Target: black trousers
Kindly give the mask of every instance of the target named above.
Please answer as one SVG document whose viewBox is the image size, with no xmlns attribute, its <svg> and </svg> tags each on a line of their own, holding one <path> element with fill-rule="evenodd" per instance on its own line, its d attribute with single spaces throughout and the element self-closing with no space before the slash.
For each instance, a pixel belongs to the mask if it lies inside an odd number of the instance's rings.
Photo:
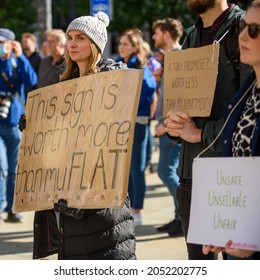
<svg viewBox="0 0 260 280">
<path fill-rule="evenodd" d="M 186 241 L 188 232 L 190 215 L 191 198 L 192 186 L 192 181 L 190 180 L 181 180 L 181 182 L 177 190 L 178 215 L 179 214 L 182 223 L 183 229 L 185 235 L 185 239 Z M 202 253 L 202 245 L 194 244 L 190 243 L 186 243 L 188 254 L 188 259 L 191 260 L 212 260 L 217 259 L 217 255 L 213 253 L 210 252 L 207 256 Z"/>
</svg>

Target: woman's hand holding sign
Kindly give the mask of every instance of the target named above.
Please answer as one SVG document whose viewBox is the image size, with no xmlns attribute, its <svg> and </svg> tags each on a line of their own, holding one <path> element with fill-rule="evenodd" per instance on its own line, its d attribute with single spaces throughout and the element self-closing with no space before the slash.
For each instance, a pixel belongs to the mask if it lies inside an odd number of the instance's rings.
<svg viewBox="0 0 260 280">
<path fill-rule="evenodd" d="M 231 248 L 232 244 L 232 241 L 230 240 L 226 243 L 225 248 L 225 252 L 230 255 L 240 258 L 248 258 L 254 254 L 255 252 L 256 251 L 241 249 Z"/>
<path fill-rule="evenodd" d="M 255 251 L 249 250 L 240 249 L 232 248 L 232 241 L 230 240 L 226 243 L 225 247 L 221 247 L 209 245 L 203 245 L 203 250 L 202 248 L 203 254 L 207 255 L 210 251 L 211 252 L 217 253 L 224 252 L 235 257 L 242 258 L 248 258 L 253 255 Z"/>
<path fill-rule="evenodd" d="M 225 248 L 211 245 L 203 245 L 202 250 L 204 255 L 206 255 L 210 252 L 218 253 L 223 252 Z"/>
</svg>

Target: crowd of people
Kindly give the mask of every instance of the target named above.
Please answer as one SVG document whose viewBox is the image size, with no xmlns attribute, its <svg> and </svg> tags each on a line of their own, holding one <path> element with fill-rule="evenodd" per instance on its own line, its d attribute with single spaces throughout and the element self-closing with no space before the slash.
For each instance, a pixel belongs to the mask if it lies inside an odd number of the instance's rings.
<svg viewBox="0 0 260 280">
<path fill-rule="evenodd" d="M 63 81 L 103 72 L 131 68 L 143 70 L 143 80 L 135 125 L 127 196 L 122 208 L 88 209 L 68 208 L 66 200 L 58 200 L 53 209 L 36 211 L 34 221 L 34 247 L 33 258 L 42 258 L 58 252 L 58 259 L 136 259 L 135 246 L 135 227 L 143 225 L 142 210 L 145 206 L 146 180 L 146 168 L 150 165 L 153 148 L 153 137 L 159 137 L 159 148 L 158 175 L 162 182 L 168 189 L 173 201 L 173 214 L 168 223 L 158 227 L 157 231 L 166 233 L 171 237 L 184 236 L 189 260 L 215 260 L 220 252 L 224 259 L 259 259 L 259 251 L 246 250 L 232 248 L 232 240 L 228 240 L 224 248 L 210 244 L 194 244 L 187 242 L 191 209 L 193 160 L 199 155 L 203 157 L 242 157 L 259 156 L 260 152 L 259 136 L 260 90 L 259 48 L 260 44 L 260 0 L 253 0 L 245 12 L 239 6 L 224 0 L 186 0 L 189 11 L 197 13 L 198 17 L 193 27 L 185 31 L 181 20 L 168 17 L 153 21 L 151 43 L 139 28 L 132 28 L 124 31 L 120 36 L 118 42 L 118 56 L 115 60 L 102 56 L 108 40 L 107 36 L 108 16 L 102 11 L 93 16 L 82 16 L 70 21 L 66 31 L 53 29 L 46 32 L 46 39 L 39 48 L 35 34 L 23 32 L 20 43 L 13 32 L 6 28 L 0 28 L 0 221 L 0 227 L 5 222 L 22 222 L 22 216 L 12 211 L 17 161 L 22 133 L 26 133 L 26 124 L 25 107 L 27 95 L 32 90 Z M 164 90 L 164 56 L 170 52 L 180 52 L 186 49 L 207 46 L 216 42 L 220 44 L 220 56 L 214 98 L 210 116 L 206 117 L 191 117 L 185 112 L 177 111 L 163 112 Z M 151 134 L 150 120 L 156 122 L 155 136 Z M 7 211 L 7 219 L 3 221 L 2 214 Z"/>
</svg>

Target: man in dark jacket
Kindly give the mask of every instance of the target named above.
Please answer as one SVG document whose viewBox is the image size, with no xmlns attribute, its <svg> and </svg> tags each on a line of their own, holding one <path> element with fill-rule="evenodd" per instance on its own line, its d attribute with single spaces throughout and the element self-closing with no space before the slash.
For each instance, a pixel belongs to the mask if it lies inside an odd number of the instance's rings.
<svg viewBox="0 0 260 280">
<path fill-rule="evenodd" d="M 35 35 L 32 33 L 26 32 L 22 34 L 21 41 L 22 48 L 24 53 L 31 64 L 36 73 L 38 74 L 41 57 L 37 48 L 38 48 L 37 43 L 37 39 Z"/>
<path fill-rule="evenodd" d="M 37 48 L 37 39 L 35 35 L 32 33 L 26 32 L 22 34 L 21 41 L 23 52 L 29 61 L 35 72 L 36 72 L 38 78 L 38 73 L 41 60 L 42 59 Z M 35 86 L 28 88 L 26 88 L 26 94 L 35 89 L 36 89 L 36 84 Z"/>
<path fill-rule="evenodd" d="M 178 209 L 186 238 L 188 232 L 190 212 L 192 185 L 192 166 L 194 158 L 199 155 L 202 151 L 207 150 L 200 156 L 207 157 L 216 157 L 221 156 L 222 144 L 221 136 L 210 149 L 206 149 L 212 142 L 222 127 L 223 121 L 223 109 L 224 103 L 234 95 L 245 75 L 239 62 L 238 49 L 238 40 L 236 30 L 236 25 L 245 12 L 233 4 L 228 4 L 226 0 L 212 0 L 208 1 L 194 0 L 188 0 L 187 3 L 190 10 L 199 14 L 200 16 L 196 22 L 194 27 L 185 41 L 183 48 L 199 47 L 212 44 L 215 40 L 220 42 L 220 56 L 218 70 L 218 74 L 211 114 L 209 117 L 199 117 L 193 118 L 182 112 L 169 114 L 166 122 L 169 135 L 173 137 L 177 137 L 181 140 L 182 146 L 180 157 L 179 167 L 180 185 L 177 190 Z M 212 253 L 204 256 L 201 245 L 187 243 L 189 259 L 214 259 L 216 256 Z"/>
</svg>

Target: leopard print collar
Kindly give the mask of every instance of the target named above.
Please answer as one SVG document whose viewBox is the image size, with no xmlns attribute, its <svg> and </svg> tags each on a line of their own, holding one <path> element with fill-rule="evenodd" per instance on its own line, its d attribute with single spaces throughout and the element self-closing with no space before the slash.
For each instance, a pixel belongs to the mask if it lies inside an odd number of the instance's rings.
<svg viewBox="0 0 260 280">
<path fill-rule="evenodd" d="M 247 100 L 239 121 L 235 130 L 232 137 L 232 152 L 233 156 L 251 156 L 252 154 L 251 143 L 256 125 L 256 121 L 259 115 L 260 111 L 260 88 L 256 88 L 257 82 L 256 81 Z"/>
</svg>

